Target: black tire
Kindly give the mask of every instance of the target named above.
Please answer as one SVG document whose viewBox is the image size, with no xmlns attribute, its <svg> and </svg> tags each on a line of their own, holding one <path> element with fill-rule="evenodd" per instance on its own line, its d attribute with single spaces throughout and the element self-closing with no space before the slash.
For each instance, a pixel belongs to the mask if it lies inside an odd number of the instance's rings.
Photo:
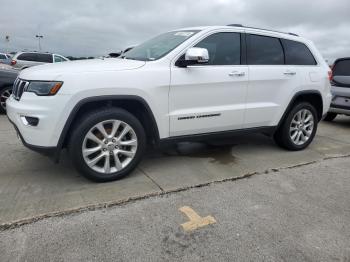
<svg viewBox="0 0 350 262">
<path fill-rule="evenodd" d="M 274 140 L 279 146 L 288 150 L 295 151 L 302 150 L 309 146 L 309 145 L 313 140 L 317 130 L 318 121 L 317 112 L 314 106 L 307 102 L 301 102 L 294 105 L 293 107 L 287 114 L 277 131 L 274 135 Z M 314 126 L 311 134 L 308 140 L 304 144 L 300 145 L 295 144 L 292 140 L 290 133 L 290 128 L 293 118 L 297 112 L 304 109 L 308 109 L 312 114 L 314 119 Z"/>
<path fill-rule="evenodd" d="M 126 110 L 119 108 L 106 108 L 100 110 L 91 112 L 84 115 L 75 123 L 72 134 L 70 137 L 68 148 L 73 164 L 78 171 L 84 176 L 89 179 L 96 182 L 105 182 L 117 180 L 123 178 L 136 168 L 144 153 L 146 146 L 146 135 L 143 127 L 138 119 Z M 97 172 L 88 166 L 84 159 L 82 152 L 82 148 L 85 136 L 90 129 L 100 122 L 113 119 L 119 120 L 128 124 L 134 131 L 137 137 L 137 144 L 138 142 L 136 153 L 134 157 L 128 165 L 121 170 L 113 173 L 106 174 Z"/>
<path fill-rule="evenodd" d="M 4 104 L 6 101 L 6 99 L 4 97 L 5 94 L 9 92 L 12 93 L 11 90 L 12 92 L 12 87 L 10 86 L 6 87 L 5 87 L 0 90 L 0 113 L 2 114 L 6 113 L 6 106 L 5 108 Z"/>
<path fill-rule="evenodd" d="M 324 119 L 324 121 L 332 122 L 330 121 L 332 121 L 337 117 L 337 113 L 330 112 L 329 111 Z"/>
</svg>

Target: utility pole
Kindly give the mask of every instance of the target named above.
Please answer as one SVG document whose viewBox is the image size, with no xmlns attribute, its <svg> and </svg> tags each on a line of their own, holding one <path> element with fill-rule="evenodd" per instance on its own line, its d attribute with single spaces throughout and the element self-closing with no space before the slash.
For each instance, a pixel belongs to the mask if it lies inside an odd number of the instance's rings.
<svg viewBox="0 0 350 262">
<path fill-rule="evenodd" d="M 6 53 L 10 52 L 9 51 L 9 48 L 10 36 L 8 35 L 5 36 L 6 48 Z"/>
<path fill-rule="evenodd" d="M 38 38 L 39 50 L 40 52 L 41 50 L 41 40 L 43 37 L 43 35 L 36 35 L 36 38 Z"/>
</svg>

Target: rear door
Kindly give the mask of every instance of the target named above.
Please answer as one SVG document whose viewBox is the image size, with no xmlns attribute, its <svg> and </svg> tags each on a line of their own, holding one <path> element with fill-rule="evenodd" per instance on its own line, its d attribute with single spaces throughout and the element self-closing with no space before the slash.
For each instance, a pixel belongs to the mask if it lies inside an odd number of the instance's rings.
<svg viewBox="0 0 350 262">
<path fill-rule="evenodd" d="M 300 79 L 299 90 L 318 90 L 322 91 L 325 90 L 325 85 L 329 87 L 329 80 L 326 72 L 328 68 L 326 69 L 322 66 L 318 66 L 316 61 L 312 53 L 307 45 L 301 42 L 296 41 L 292 40 L 282 39 L 281 40 L 285 53 L 285 62 L 289 67 L 293 67 L 293 71 L 298 72 Z"/>
<path fill-rule="evenodd" d="M 248 76 L 248 67 L 242 63 L 241 52 L 242 54 L 241 35 L 239 32 L 216 32 L 206 37 L 193 46 L 197 47 L 206 48 L 209 53 L 209 60 L 208 64 L 194 65 L 186 68 L 178 67 L 174 65 L 171 70 L 171 82 L 169 100 L 170 128 L 170 136 L 175 136 L 215 132 L 242 128 L 245 108 L 245 101 Z"/>
<path fill-rule="evenodd" d="M 290 99 L 290 96 L 294 93 L 296 88 L 300 85 L 300 75 L 298 69 L 293 66 L 285 65 L 285 59 L 282 44 L 279 38 L 270 36 L 254 34 L 247 34 L 247 61 L 249 69 L 249 81 L 247 93 L 246 111 L 244 124 L 243 128 L 248 128 L 270 126 L 278 125 L 277 124 Z"/>
</svg>

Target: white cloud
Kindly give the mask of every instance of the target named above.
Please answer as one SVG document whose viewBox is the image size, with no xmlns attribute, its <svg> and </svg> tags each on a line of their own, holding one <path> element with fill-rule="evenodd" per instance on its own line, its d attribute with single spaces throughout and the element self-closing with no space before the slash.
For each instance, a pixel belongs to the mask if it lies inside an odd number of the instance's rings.
<svg viewBox="0 0 350 262">
<path fill-rule="evenodd" d="M 39 33 L 45 35 L 42 44 L 45 51 L 57 52 L 66 55 L 102 55 L 140 42 L 154 35 L 180 27 L 203 25 L 223 25 L 233 23 L 240 23 L 251 26 L 272 28 L 278 30 L 292 31 L 314 41 L 323 54 L 325 58 L 332 59 L 342 56 L 350 56 L 350 21 L 348 17 L 350 10 L 350 0 L 331 1 L 327 0 L 292 0 L 288 1 L 260 0 L 200 0 L 196 1 L 180 0 L 175 1 L 153 0 L 122 0 L 118 1 L 108 0 L 101 1 L 95 0 L 59 0 L 28 0 L 24 1 L 16 0 L 0 0 L 1 11 L 0 22 L 0 44 L 4 44 L 3 39 L 7 33 L 11 38 L 11 49 L 18 50 L 26 49 L 31 50 L 37 49 L 38 44 L 35 35 Z"/>
</svg>

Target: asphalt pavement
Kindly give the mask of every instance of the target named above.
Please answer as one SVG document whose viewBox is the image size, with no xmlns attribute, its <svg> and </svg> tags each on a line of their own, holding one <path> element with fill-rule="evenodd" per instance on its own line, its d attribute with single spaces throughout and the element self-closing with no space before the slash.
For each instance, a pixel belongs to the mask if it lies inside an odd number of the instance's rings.
<svg viewBox="0 0 350 262">
<path fill-rule="evenodd" d="M 350 261 L 350 157 L 339 157 L 297 167 L 274 170 L 233 181 L 219 182 L 208 185 L 133 201 L 113 207 L 48 218 L 29 224 L 0 232 L 0 247 L 1 261 L 230 261 Z M 196 226 L 190 228 L 184 226 L 190 222 Z M 211 217 L 212 223 L 201 223 Z"/>
<path fill-rule="evenodd" d="M 140 165 L 132 174 L 124 179 L 109 183 L 98 184 L 88 181 L 74 170 L 66 153 L 62 152 L 62 158 L 60 164 L 55 164 L 49 159 L 24 147 L 17 137 L 14 129 L 5 116 L 0 116 L 0 228 L 6 228 L 12 225 L 26 223 L 45 217 L 75 212 L 87 209 L 92 209 L 124 203 L 130 200 L 177 191 L 226 180 L 231 180 L 255 174 L 287 167 L 293 167 L 309 163 L 320 162 L 331 157 L 350 155 L 350 117 L 340 117 L 331 123 L 324 122 L 320 123 L 316 138 L 306 150 L 298 152 L 291 152 L 277 147 L 271 139 L 263 135 L 251 135 L 235 137 L 229 140 L 213 142 L 209 144 L 201 143 L 183 143 L 167 148 L 149 151 Z"/>
</svg>

